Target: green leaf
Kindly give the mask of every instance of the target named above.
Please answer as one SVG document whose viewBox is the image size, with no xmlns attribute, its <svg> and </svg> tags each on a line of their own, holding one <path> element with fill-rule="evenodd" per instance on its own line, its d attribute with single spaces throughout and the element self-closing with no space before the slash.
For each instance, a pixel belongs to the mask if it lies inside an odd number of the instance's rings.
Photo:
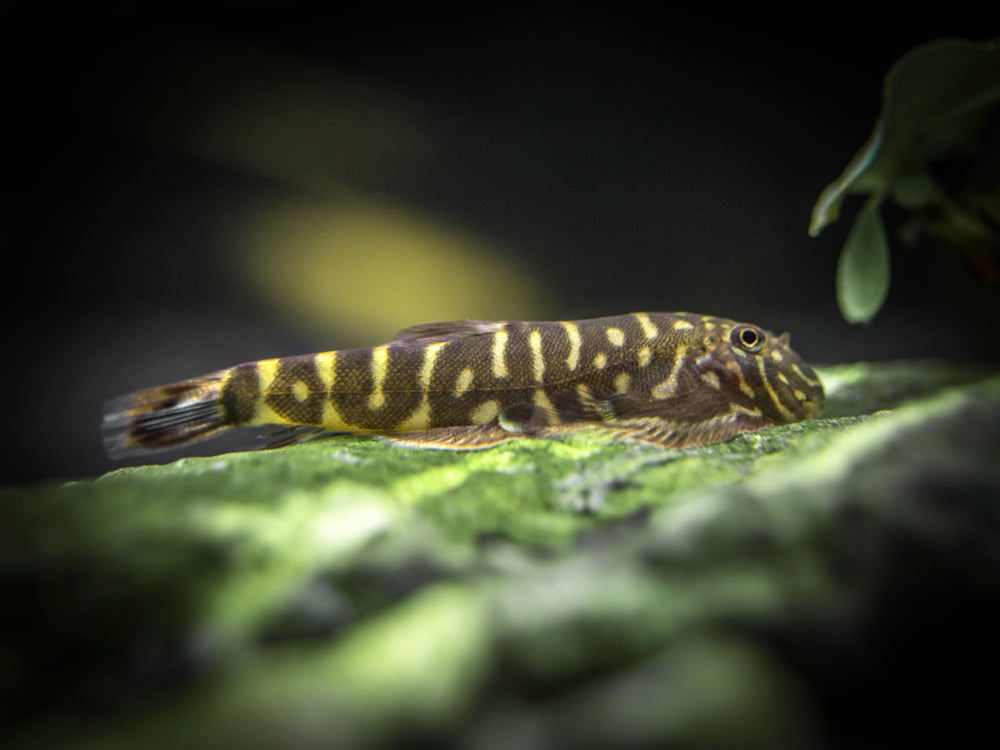
<svg viewBox="0 0 1000 750">
<path fill-rule="evenodd" d="M 874 159 L 882 143 L 885 118 L 881 116 L 870 137 L 850 162 L 840 177 L 823 190 L 813 209 L 809 230 L 810 236 L 817 237 L 824 227 L 832 223 L 839 217 L 840 207 L 850 187 L 868 168 Z"/>
<path fill-rule="evenodd" d="M 880 203 L 879 197 L 873 195 L 865 204 L 858 215 L 843 248 L 838 265 L 836 282 L 838 303 L 844 318 L 850 323 L 869 323 L 883 305 L 889 286 L 889 267 L 888 246 L 878 210 Z"/>
<path fill-rule="evenodd" d="M 813 209 L 809 230 L 810 236 L 817 236 L 823 228 L 837 219 L 843 198 L 848 193 L 891 194 L 902 198 L 907 207 L 922 204 L 929 194 L 921 176 L 929 162 L 961 149 L 976 137 L 993 108 L 1000 100 L 1000 48 L 994 43 L 978 44 L 957 40 L 942 40 L 918 47 L 900 58 L 886 75 L 883 84 L 881 112 L 872 134 L 848 165 L 843 174 L 823 191 Z"/>
<path fill-rule="evenodd" d="M 929 204 L 937 198 L 939 194 L 937 186 L 930 174 L 926 171 L 920 171 L 902 177 L 896 181 L 892 187 L 892 199 L 898 206 L 910 210 L 916 210 Z"/>
</svg>

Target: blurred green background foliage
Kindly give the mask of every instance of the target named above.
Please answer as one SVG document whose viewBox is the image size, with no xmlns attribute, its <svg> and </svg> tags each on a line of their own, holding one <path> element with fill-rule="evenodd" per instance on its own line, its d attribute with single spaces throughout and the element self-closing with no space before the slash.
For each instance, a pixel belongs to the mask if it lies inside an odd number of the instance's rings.
<svg viewBox="0 0 1000 750">
<path fill-rule="evenodd" d="M 842 249 L 837 276 L 837 299 L 843 316 L 851 323 L 870 323 L 886 299 L 890 282 L 890 250 L 878 209 L 887 197 L 906 213 L 900 220 L 896 235 L 910 246 L 929 239 L 954 250 L 981 284 L 991 286 L 1000 281 L 1000 46 L 995 42 L 975 44 L 960 40 L 936 40 L 910 51 L 894 64 L 884 79 L 881 112 L 873 132 L 840 177 L 825 189 L 814 208 L 809 233 L 815 236 L 836 219 L 847 192 L 869 195 Z"/>
</svg>

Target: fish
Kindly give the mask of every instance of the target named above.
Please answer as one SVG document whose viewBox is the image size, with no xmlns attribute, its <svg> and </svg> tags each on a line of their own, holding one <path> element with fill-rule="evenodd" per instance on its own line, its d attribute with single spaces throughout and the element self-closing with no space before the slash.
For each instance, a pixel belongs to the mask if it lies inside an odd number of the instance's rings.
<svg viewBox="0 0 1000 750">
<path fill-rule="evenodd" d="M 583 428 L 597 428 L 615 439 L 639 440 L 675 450 L 723 441 L 745 432 L 816 417 L 824 401 L 823 385 L 812 368 L 791 349 L 789 333 L 778 335 L 755 325 L 695 313 L 639 313 L 589 319 L 548 322 L 463 320 L 418 325 L 402 330 L 393 341 L 372 347 L 260 360 L 111 399 L 105 406 L 102 425 L 104 449 L 111 459 L 185 445 L 240 426 L 279 425 L 287 429 L 266 444 L 266 448 L 345 434 L 366 434 L 407 447 L 477 451 L 515 439 L 552 439 Z"/>
</svg>

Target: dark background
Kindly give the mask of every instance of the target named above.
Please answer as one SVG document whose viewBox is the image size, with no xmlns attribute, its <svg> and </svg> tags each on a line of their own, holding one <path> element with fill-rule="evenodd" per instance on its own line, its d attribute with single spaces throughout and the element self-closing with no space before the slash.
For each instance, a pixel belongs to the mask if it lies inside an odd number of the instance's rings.
<svg viewBox="0 0 1000 750">
<path fill-rule="evenodd" d="M 985 41 L 997 31 L 967 16 L 863 25 L 862 19 L 735 18 L 726 13 L 616 7 L 569 12 L 509 7 L 431 18 L 412 9 L 331 12 L 325 3 L 111 5 L 68 15 L 49 6 L 8 16 L 8 215 L 4 230 L 5 412 L 2 483 L 94 475 L 115 467 L 102 454 L 99 430 L 102 403 L 112 396 L 254 359 L 380 343 L 404 326 L 427 321 L 419 304 L 407 316 L 406 279 L 390 301 L 403 311 L 369 326 L 296 313 L 295 291 L 247 282 L 239 229 L 288 200 L 336 202 L 338 195 L 371 195 L 502 250 L 499 261 L 520 269 L 508 279 L 485 269 L 473 300 L 452 317 L 576 318 L 643 310 L 689 310 L 746 320 L 793 334 L 795 348 L 811 363 L 931 356 L 994 362 L 999 352 L 997 292 L 979 288 L 954 256 L 893 248 L 893 283 L 886 306 L 870 327 L 850 326 L 841 319 L 834 297 L 835 262 L 859 200 L 848 200 L 844 218 L 815 240 L 806 235 L 812 204 L 867 138 L 879 110 L 882 75 L 899 56 L 917 44 L 946 36 Z M 288 152 L 302 159 L 285 169 L 281 150 L 241 143 L 241 112 L 234 110 L 221 137 L 211 129 L 225 117 L 233 92 L 258 91 L 276 134 L 289 134 Z M 312 71 L 330 96 L 316 111 L 366 112 L 324 141 L 324 119 L 302 129 L 310 113 L 283 100 L 295 71 Z M 302 278 L 345 294 L 336 265 L 304 273 Z M 430 285 L 444 299 L 458 282 L 444 266 Z M 341 265 L 366 262 L 365 250 L 337 247 Z M 230 444 L 213 442 L 194 452 L 218 452 Z M 227 157 L 230 144 L 247 159 Z M 269 154 L 264 169 L 252 155 Z"/>
</svg>

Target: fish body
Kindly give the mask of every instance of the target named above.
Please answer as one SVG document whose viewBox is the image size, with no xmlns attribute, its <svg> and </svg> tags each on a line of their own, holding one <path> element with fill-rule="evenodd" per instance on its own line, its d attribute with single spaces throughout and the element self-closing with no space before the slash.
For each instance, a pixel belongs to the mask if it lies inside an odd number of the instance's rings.
<svg viewBox="0 0 1000 750">
<path fill-rule="evenodd" d="M 519 437 L 549 437 L 585 426 L 603 427 L 616 435 L 677 448 L 728 439 L 738 433 L 815 416 L 823 405 L 823 387 L 813 370 L 790 349 L 788 333 L 778 336 L 754 325 L 690 313 L 635 313 L 595 319 L 557 322 L 459 321 L 423 325 L 403 330 L 394 341 L 379 346 L 256 361 L 181 382 L 140 391 L 108 402 L 104 419 L 105 448 L 111 457 L 186 444 L 237 426 L 282 425 L 295 427 L 291 441 L 328 433 L 370 433 L 410 446 L 474 450 Z"/>
</svg>

